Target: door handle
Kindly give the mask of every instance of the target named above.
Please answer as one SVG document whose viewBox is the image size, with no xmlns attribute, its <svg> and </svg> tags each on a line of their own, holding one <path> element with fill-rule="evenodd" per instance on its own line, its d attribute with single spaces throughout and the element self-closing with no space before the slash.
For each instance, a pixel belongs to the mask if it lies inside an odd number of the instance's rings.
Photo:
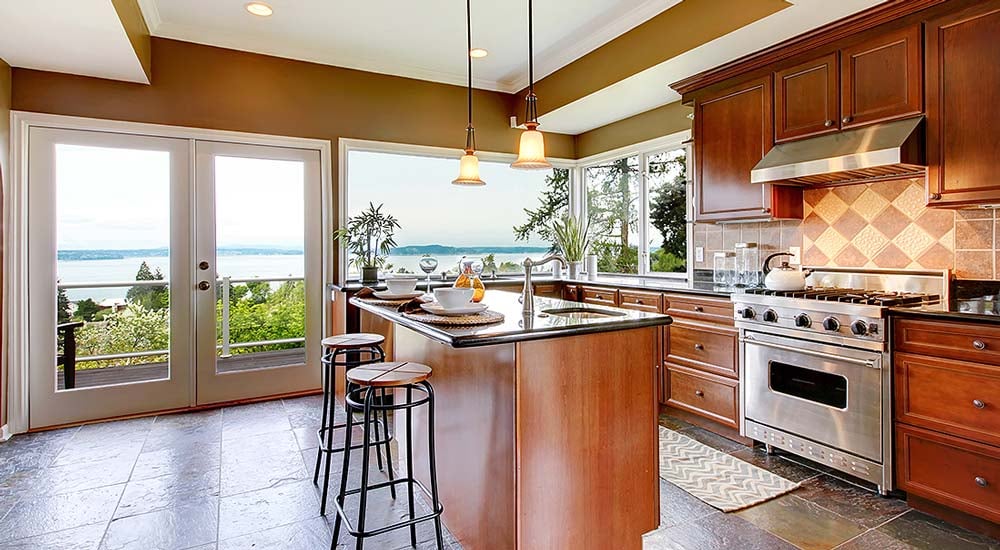
<svg viewBox="0 0 1000 550">
<path fill-rule="evenodd" d="M 202 281 L 197 284 L 199 285 L 198 286 L 199 290 L 206 291 L 210 289 L 211 289 L 212 285 L 207 281 Z"/>
<path fill-rule="evenodd" d="M 830 360 L 832 356 L 820 352 L 803 349 L 767 342 L 760 341 L 747 337 L 741 339 L 742 344 L 756 345 L 796 353 L 817 357 Z M 845 362 L 876 369 L 881 369 L 881 365 L 877 366 L 874 361 L 847 357 L 837 357 L 832 360 L 839 362 Z"/>
</svg>

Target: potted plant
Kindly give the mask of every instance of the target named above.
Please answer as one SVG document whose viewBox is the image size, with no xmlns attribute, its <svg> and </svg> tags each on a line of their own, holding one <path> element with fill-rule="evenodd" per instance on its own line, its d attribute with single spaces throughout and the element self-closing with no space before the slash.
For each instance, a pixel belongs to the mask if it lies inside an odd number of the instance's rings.
<svg viewBox="0 0 1000 550">
<path fill-rule="evenodd" d="M 579 277 L 584 259 L 590 246 L 589 233 L 589 224 L 580 222 L 577 218 L 567 215 L 553 223 L 553 233 L 558 247 L 569 264 L 569 279 L 575 279 Z"/>
<path fill-rule="evenodd" d="M 389 254 L 396 245 L 394 238 L 395 230 L 401 227 L 397 219 L 390 214 L 382 212 L 383 204 L 376 207 L 370 202 L 369 207 L 358 214 L 348 219 L 346 226 L 336 231 L 334 237 L 347 248 L 352 256 L 350 263 L 360 269 L 362 283 L 373 283 L 378 281 L 378 269 L 384 265 Z"/>
</svg>

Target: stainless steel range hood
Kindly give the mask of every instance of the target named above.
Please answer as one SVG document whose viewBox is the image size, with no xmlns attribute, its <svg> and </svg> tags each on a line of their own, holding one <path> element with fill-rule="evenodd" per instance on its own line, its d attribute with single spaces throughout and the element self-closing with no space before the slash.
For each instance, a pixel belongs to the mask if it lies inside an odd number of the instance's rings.
<svg viewBox="0 0 1000 550">
<path fill-rule="evenodd" d="M 751 182 L 799 185 L 838 185 L 904 178 L 923 177 L 925 173 L 922 157 L 922 115 L 914 118 L 879 124 L 774 146 L 751 171 Z"/>
</svg>

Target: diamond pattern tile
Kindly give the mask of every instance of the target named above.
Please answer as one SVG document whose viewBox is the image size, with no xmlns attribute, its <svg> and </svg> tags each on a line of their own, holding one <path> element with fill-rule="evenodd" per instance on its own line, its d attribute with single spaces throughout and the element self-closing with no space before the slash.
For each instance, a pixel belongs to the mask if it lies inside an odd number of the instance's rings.
<svg viewBox="0 0 1000 550">
<path fill-rule="evenodd" d="M 867 224 L 866 220 L 852 210 L 847 210 L 834 225 L 839 233 L 848 239 L 853 239 Z"/>
<path fill-rule="evenodd" d="M 814 212 L 827 223 L 832 225 L 850 208 L 836 193 L 830 192 L 814 206 Z"/>
<path fill-rule="evenodd" d="M 911 261 L 910 257 L 905 254 L 901 249 L 894 244 L 891 243 L 873 259 L 874 263 L 880 268 L 905 268 Z"/>
<path fill-rule="evenodd" d="M 852 205 L 852 209 L 868 221 L 872 220 L 891 203 L 869 187 L 858 198 Z"/>
<path fill-rule="evenodd" d="M 890 204 L 879 214 L 875 218 L 871 220 L 871 224 L 883 234 L 890 239 L 894 238 L 910 224 L 912 223 L 912 219 L 907 216 L 894 206 Z"/>
<path fill-rule="evenodd" d="M 841 235 L 835 228 L 830 227 L 818 237 L 813 245 L 820 250 L 823 254 L 829 258 L 833 258 L 848 244 L 848 240 Z"/>
<path fill-rule="evenodd" d="M 893 205 L 900 210 L 911 219 L 916 219 L 926 208 L 926 192 L 923 186 L 914 184 L 906 188 L 897 198 L 892 201 Z"/>
<path fill-rule="evenodd" d="M 865 257 L 870 259 L 875 257 L 890 241 L 876 229 L 871 226 L 867 226 L 852 240 L 853 246 L 857 248 Z"/>
<path fill-rule="evenodd" d="M 935 240 L 916 224 L 910 224 L 893 240 L 894 244 L 910 259 L 916 258 L 923 254 L 929 247 L 935 243 Z"/>
<path fill-rule="evenodd" d="M 939 239 L 954 228 L 956 221 L 955 215 L 951 210 L 931 209 L 927 208 L 919 217 L 915 219 L 915 223 L 936 239 Z"/>
</svg>

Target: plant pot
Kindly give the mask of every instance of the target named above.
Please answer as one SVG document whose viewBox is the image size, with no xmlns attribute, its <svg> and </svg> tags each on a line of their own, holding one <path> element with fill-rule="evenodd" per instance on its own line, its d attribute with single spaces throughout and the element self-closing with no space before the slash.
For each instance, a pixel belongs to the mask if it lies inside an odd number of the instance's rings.
<svg viewBox="0 0 1000 550">
<path fill-rule="evenodd" d="M 594 254 L 586 256 L 586 267 L 588 279 L 592 281 L 597 280 L 598 272 L 598 257 Z"/>
<path fill-rule="evenodd" d="M 583 263 L 585 262 L 579 261 L 569 262 L 569 279 L 573 280 L 577 280 L 580 276 L 583 270 Z"/>
<path fill-rule="evenodd" d="M 378 266 L 370 266 L 368 267 L 361 267 L 361 283 L 376 283 L 378 280 Z"/>
<path fill-rule="evenodd" d="M 552 279 L 561 279 L 563 275 L 562 270 L 562 264 L 557 261 L 552 263 Z"/>
</svg>

